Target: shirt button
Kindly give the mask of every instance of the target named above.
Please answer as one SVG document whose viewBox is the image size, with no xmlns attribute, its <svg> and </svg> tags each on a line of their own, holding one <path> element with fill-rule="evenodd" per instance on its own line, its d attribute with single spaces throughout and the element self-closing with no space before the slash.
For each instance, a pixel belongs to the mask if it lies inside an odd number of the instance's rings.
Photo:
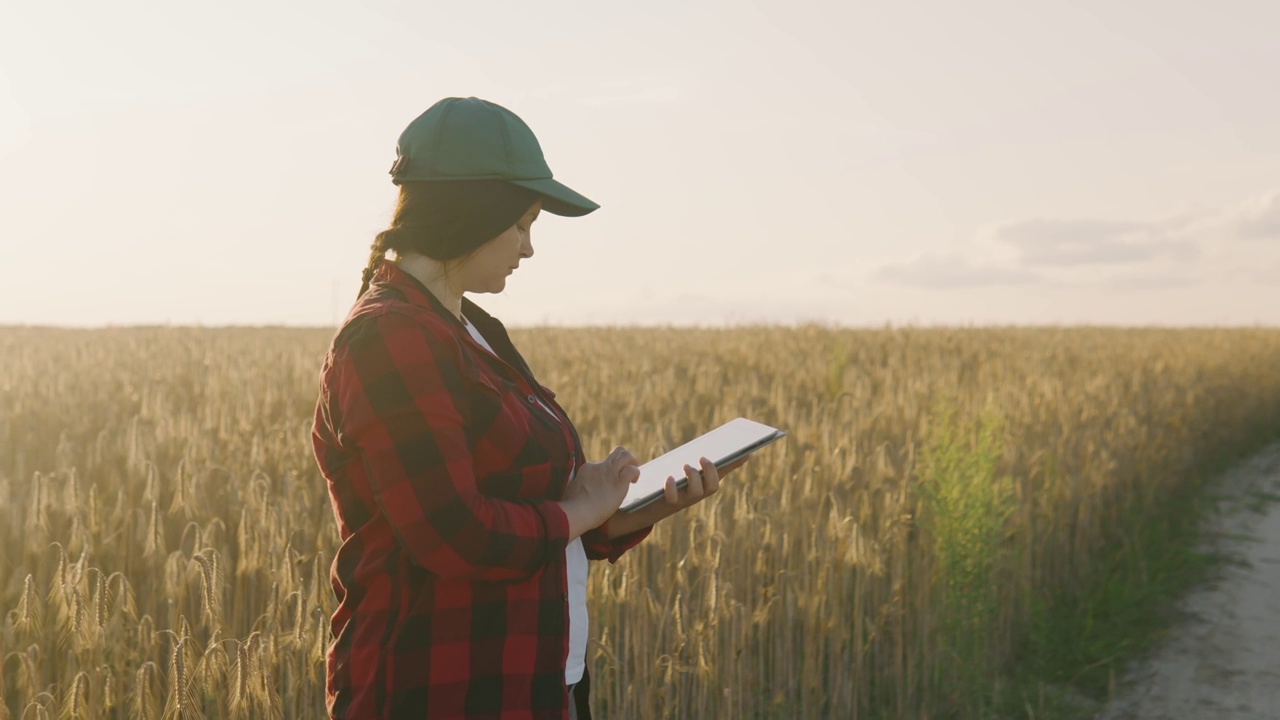
<svg viewBox="0 0 1280 720">
<path fill-rule="evenodd" d="M 536 399 L 534 395 L 530 394 L 527 398 L 528 402 L 532 404 L 536 402 Z"/>
</svg>

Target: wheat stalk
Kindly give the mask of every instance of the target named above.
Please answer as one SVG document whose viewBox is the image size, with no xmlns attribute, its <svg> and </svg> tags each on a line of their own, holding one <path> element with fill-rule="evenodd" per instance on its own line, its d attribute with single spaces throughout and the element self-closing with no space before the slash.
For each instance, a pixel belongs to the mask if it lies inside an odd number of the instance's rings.
<svg viewBox="0 0 1280 720">
<path fill-rule="evenodd" d="M 28 636 L 40 634 L 44 610 L 44 605 L 35 591 L 35 582 L 33 577 L 29 572 L 24 579 L 23 590 L 17 612 L 16 628 Z"/>
<path fill-rule="evenodd" d="M 188 654 L 189 645 L 191 638 L 184 634 L 174 646 L 171 656 L 168 685 L 169 689 L 161 720 L 200 720 L 203 716 L 192 681 L 194 673 Z"/>
<path fill-rule="evenodd" d="M 201 617 L 208 628 L 215 629 L 220 626 L 222 609 L 220 600 L 221 592 L 221 578 L 217 571 L 216 559 L 217 555 L 215 550 L 207 549 L 193 556 L 192 561 L 199 568 L 201 584 Z"/>
<path fill-rule="evenodd" d="M 249 717 L 249 713 L 251 701 L 251 676 L 253 671 L 251 656 L 249 652 L 249 644 L 255 636 L 251 635 L 249 640 L 235 643 L 235 659 L 231 665 L 228 698 L 228 710 L 231 718 L 241 719 Z"/>
<path fill-rule="evenodd" d="M 157 665 L 151 661 L 145 661 L 136 672 L 134 688 L 131 697 L 131 716 L 138 720 L 159 720 L 161 711 L 158 687 L 159 683 Z"/>
<path fill-rule="evenodd" d="M 75 675 L 65 697 L 62 702 L 58 717 L 62 720 L 84 720 L 89 717 L 86 697 L 89 691 L 89 675 L 82 671 Z"/>
</svg>

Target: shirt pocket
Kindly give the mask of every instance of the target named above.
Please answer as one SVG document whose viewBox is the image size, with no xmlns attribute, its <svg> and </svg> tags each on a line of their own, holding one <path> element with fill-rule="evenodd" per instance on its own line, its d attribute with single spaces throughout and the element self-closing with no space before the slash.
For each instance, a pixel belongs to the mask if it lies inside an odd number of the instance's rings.
<svg viewBox="0 0 1280 720">
<path fill-rule="evenodd" d="M 569 468 L 569 452 L 558 424 L 519 384 L 487 372 L 474 378 L 476 391 L 471 399 L 470 432 L 477 487 L 486 495 L 506 499 L 562 498 Z"/>
</svg>

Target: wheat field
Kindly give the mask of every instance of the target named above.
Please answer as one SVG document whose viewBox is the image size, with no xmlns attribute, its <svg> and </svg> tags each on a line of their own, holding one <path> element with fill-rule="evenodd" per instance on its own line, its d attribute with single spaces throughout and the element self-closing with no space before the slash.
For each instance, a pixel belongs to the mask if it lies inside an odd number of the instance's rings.
<svg viewBox="0 0 1280 720">
<path fill-rule="evenodd" d="M 643 460 L 739 414 L 782 428 L 790 434 L 726 480 L 721 494 L 668 521 L 614 566 L 593 562 L 589 591 L 593 638 L 588 651 L 597 715 L 630 718 L 934 718 L 963 716 L 1008 667 L 1039 603 L 1069 594 L 1088 578 L 1098 558 L 1118 551 L 1131 518 L 1159 511 L 1164 497 L 1195 480 L 1204 459 L 1241 450 L 1261 430 L 1280 428 L 1280 331 L 1256 329 L 844 329 L 811 326 L 697 331 L 670 329 L 525 329 L 512 332 L 518 347 L 575 420 L 591 460 L 622 443 Z M 330 330 L 151 328 L 80 330 L 0 328 L 0 498 L 0 718 L 322 718 L 324 653 L 333 601 L 327 573 L 338 540 L 326 491 L 310 452 L 309 433 L 320 365 Z"/>
</svg>

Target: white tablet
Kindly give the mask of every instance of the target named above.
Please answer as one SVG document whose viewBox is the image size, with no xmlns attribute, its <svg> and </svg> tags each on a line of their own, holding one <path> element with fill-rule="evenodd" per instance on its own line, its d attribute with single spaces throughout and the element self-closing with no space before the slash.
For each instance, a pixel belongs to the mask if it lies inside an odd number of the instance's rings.
<svg viewBox="0 0 1280 720">
<path fill-rule="evenodd" d="M 687 484 L 684 468 L 685 463 L 699 469 L 701 456 L 710 459 L 718 469 L 728 466 L 746 455 L 766 446 L 786 435 L 784 431 L 744 418 L 736 418 L 640 466 L 641 477 L 632 484 L 621 506 L 621 511 L 630 512 L 646 506 L 662 497 L 666 479 L 674 476 L 678 488 L 684 488 Z"/>
</svg>

